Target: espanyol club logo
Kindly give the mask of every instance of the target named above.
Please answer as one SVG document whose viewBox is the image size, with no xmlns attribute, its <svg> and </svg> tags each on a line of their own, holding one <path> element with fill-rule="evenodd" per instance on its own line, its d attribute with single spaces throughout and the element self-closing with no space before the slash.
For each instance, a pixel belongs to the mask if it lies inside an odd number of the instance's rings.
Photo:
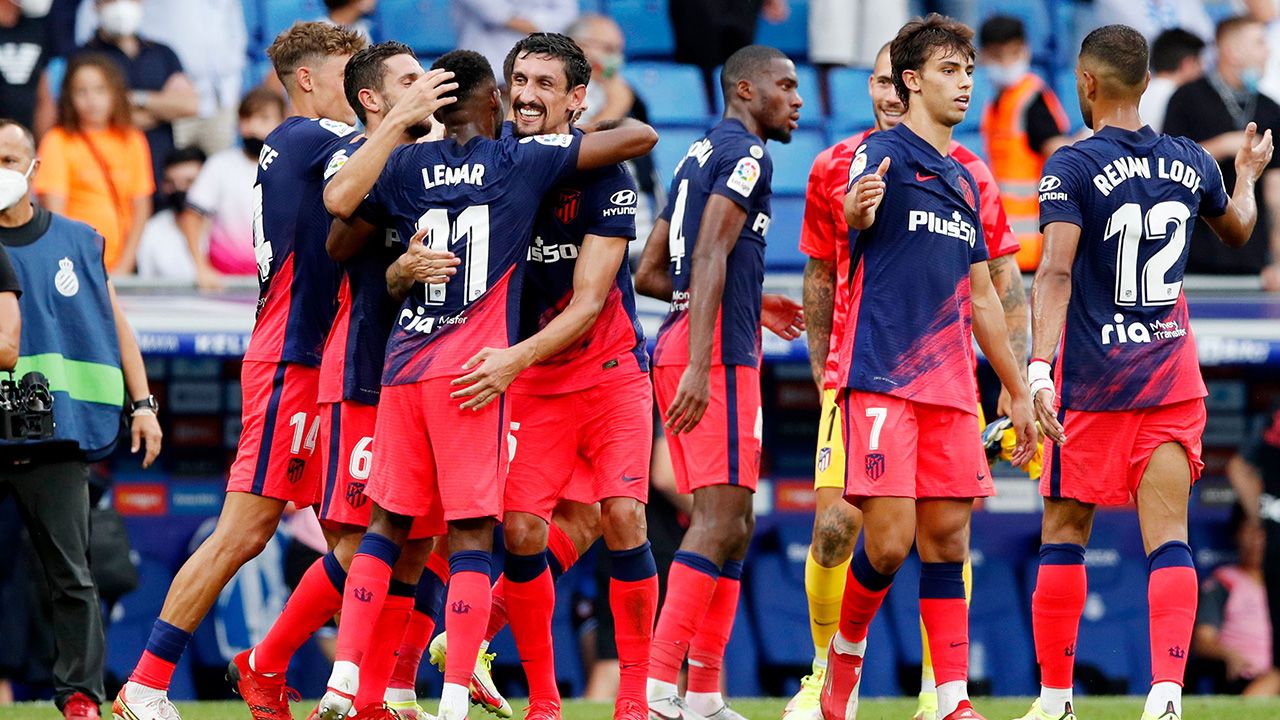
<svg viewBox="0 0 1280 720">
<path fill-rule="evenodd" d="M 962 176 L 958 178 L 958 186 L 966 202 L 970 207 L 972 209 L 976 209 L 976 199 L 973 189 L 968 181 L 965 177 Z"/>
<path fill-rule="evenodd" d="M 58 263 L 60 269 L 56 274 L 54 279 L 55 287 L 60 294 L 66 297 L 71 297 L 77 294 L 80 286 L 79 280 L 74 270 L 74 263 L 68 258 L 64 257 Z"/>
<path fill-rule="evenodd" d="M 555 214 L 560 222 L 564 224 L 570 223 L 577 217 L 580 203 L 581 192 L 577 190 L 562 190 L 557 198 L 557 202 Z"/>
</svg>

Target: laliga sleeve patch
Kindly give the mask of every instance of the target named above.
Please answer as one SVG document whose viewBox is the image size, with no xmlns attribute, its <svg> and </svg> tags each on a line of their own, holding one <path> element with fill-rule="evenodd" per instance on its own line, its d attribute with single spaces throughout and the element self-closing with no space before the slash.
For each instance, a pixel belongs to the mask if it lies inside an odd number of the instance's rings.
<svg viewBox="0 0 1280 720">
<path fill-rule="evenodd" d="M 339 137 L 344 137 L 350 133 L 354 132 L 355 128 L 345 123 L 325 118 L 318 119 L 319 126 Z"/>
<path fill-rule="evenodd" d="M 864 144 L 858 148 L 850 165 L 849 180 L 850 184 L 863 172 L 867 164 L 866 145 Z"/>
<path fill-rule="evenodd" d="M 726 183 L 728 187 L 744 197 L 750 196 L 760 176 L 760 166 L 757 160 L 749 157 L 744 157 L 739 160 Z"/>
<path fill-rule="evenodd" d="M 522 138 L 519 142 L 523 144 L 533 141 L 543 145 L 555 147 L 567 148 L 571 146 L 573 141 L 573 136 L 568 134 L 543 134 Z"/>
<path fill-rule="evenodd" d="M 340 149 L 330 159 L 325 169 L 323 176 L 324 180 L 328 180 L 342 168 L 349 158 L 345 149 Z"/>
</svg>

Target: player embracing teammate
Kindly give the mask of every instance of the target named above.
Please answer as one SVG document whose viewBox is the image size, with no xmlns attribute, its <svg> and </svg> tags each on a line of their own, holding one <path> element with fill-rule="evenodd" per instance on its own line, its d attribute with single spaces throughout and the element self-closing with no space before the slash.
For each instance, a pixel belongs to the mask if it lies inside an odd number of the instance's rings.
<svg viewBox="0 0 1280 720">
<path fill-rule="evenodd" d="M 1041 670 L 1041 694 L 1023 720 L 1074 720 L 1072 678 L 1079 621 L 1086 602 L 1085 550 L 1096 507 L 1135 502 L 1149 570 L 1148 591 L 1152 684 L 1143 712 L 1143 720 L 1180 720 L 1181 690 L 1197 604 L 1197 580 L 1187 537 L 1187 506 L 1190 489 L 1202 471 L 1201 437 L 1205 424 L 1205 394 L 1182 285 L 1188 250 L 1189 225 L 1201 216 L 1228 246 L 1245 245 L 1258 218 L 1253 187 L 1272 156 L 1270 130 L 1258 138 L 1251 122 L 1235 161 L 1237 181 L 1229 198 L 1217 163 L 1195 142 L 1156 133 L 1139 118 L 1138 105 L 1148 81 L 1148 51 L 1144 36 L 1128 26 L 1112 25 L 1093 30 L 1082 42 L 1076 72 L 1082 115 L 1095 136 L 1059 150 L 1046 162 L 1040 187 L 1040 221 L 1045 237 L 1044 255 L 1032 288 L 1033 354 L 1028 370 L 1037 416 L 1048 437 L 1040 489 L 1045 501 L 1040 562 L 1032 604 L 1036 653 Z"/>
</svg>

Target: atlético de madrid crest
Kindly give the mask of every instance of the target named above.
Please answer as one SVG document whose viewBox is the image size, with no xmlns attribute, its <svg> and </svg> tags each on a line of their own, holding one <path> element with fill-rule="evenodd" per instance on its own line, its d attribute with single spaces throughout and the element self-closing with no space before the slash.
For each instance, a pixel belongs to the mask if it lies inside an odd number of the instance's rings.
<svg viewBox="0 0 1280 720">
<path fill-rule="evenodd" d="M 65 257 L 58 261 L 59 270 L 56 274 L 54 280 L 56 290 L 62 295 L 66 297 L 71 297 L 77 294 L 80 286 L 79 279 L 75 272 L 73 263 L 69 258 Z"/>
<path fill-rule="evenodd" d="M 965 200 L 971 209 L 976 209 L 976 198 L 972 187 L 966 177 L 960 176 L 958 179 L 958 187 Z"/>
<path fill-rule="evenodd" d="M 577 190 L 562 190 L 557 199 L 555 212 L 558 220 L 563 224 L 568 224 L 574 220 L 578 215 L 581 196 L 581 192 Z"/>
</svg>

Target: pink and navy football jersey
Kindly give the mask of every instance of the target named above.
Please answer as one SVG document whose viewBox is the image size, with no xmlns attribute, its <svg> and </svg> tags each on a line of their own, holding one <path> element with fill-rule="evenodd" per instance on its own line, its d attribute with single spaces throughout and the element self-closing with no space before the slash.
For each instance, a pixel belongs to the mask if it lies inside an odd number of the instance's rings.
<svg viewBox="0 0 1280 720">
<path fill-rule="evenodd" d="M 575 168 L 580 140 L 573 135 L 544 135 L 522 138 L 507 136 L 499 140 L 477 137 L 462 145 L 450 140 L 402 146 L 393 151 L 384 170 L 364 204 L 366 218 L 386 220 L 406 243 L 420 226 L 429 230 L 424 242 L 431 248 L 453 252 L 462 262 L 448 284 L 415 286 L 398 311 L 387 346 L 383 385 L 403 385 L 443 376 L 462 375 L 462 365 L 483 347 L 507 347 L 514 341 L 518 327 L 521 275 L 519 271 L 529 246 L 533 224 L 542 196 Z"/>
<path fill-rule="evenodd" d="M 675 172 L 667 204 L 661 217 L 670 223 L 669 239 L 670 269 L 673 287 L 670 311 L 659 331 L 654 356 L 655 365 L 687 365 L 689 361 L 688 322 L 689 290 L 694 252 L 706 203 L 713 194 L 727 197 L 747 212 L 745 224 L 727 260 L 723 293 L 715 328 L 711 364 L 759 366 L 761 337 L 760 320 L 764 271 L 765 237 L 770 221 L 772 161 L 761 140 L 736 119 L 725 119 L 690 147 Z"/>
<path fill-rule="evenodd" d="M 885 178 L 886 190 L 872 226 L 862 231 L 849 230 L 850 256 L 849 300 L 839 359 L 840 375 L 846 387 L 974 413 L 977 390 L 973 373 L 974 359 L 971 337 L 970 265 L 988 260 L 975 179 L 960 162 L 939 152 L 904 124 L 887 131 L 874 133 L 856 151 L 850 165 L 849 187 L 860 177 L 875 172 L 885 157 L 892 159 Z"/>
<path fill-rule="evenodd" d="M 379 398 L 387 340 L 400 304 L 387 292 L 386 271 L 405 250 L 398 232 L 381 226 L 356 255 L 340 264 L 341 275 L 336 316 L 325 344 L 318 390 L 318 402 L 333 403 L 348 400 L 376 406 Z M 328 166 L 326 181 L 341 167 L 347 157 L 365 143 L 362 137 L 336 151 Z"/>
<path fill-rule="evenodd" d="M 355 129 L 338 121 L 292 116 L 268 135 L 258 161 L 257 179 L 253 189 L 253 229 L 260 287 L 256 324 L 244 359 L 274 362 L 293 362 L 317 368 L 321 362 L 322 348 L 334 318 L 339 277 L 336 263 L 328 257 L 325 247 L 331 218 L 324 206 L 322 194 L 325 169 L 332 155 Z"/>
<path fill-rule="evenodd" d="M 1228 199 L 1219 167 L 1201 147 L 1189 139 L 1158 134 L 1147 126 L 1135 132 L 1107 126 L 1088 139 L 1059 150 L 1046 162 L 1040 187 L 1040 226 L 1056 222 L 1070 223 L 1082 229 L 1072 272 L 1072 291 L 1055 374 L 1062 408 L 1099 411 L 1152 407 L 1206 396 L 1181 285 L 1188 255 L 1189 228 L 1198 216 L 1220 216 L 1226 211 Z"/>
<path fill-rule="evenodd" d="M 572 299 L 574 270 L 583 238 L 588 234 L 606 237 L 634 239 L 637 185 L 623 166 L 617 165 L 577 175 L 548 192 L 542 200 L 528 254 L 521 300 L 519 339 L 533 335 L 562 312 Z M 592 327 L 579 339 L 554 356 L 526 369 L 514 383 L 522 393 L 557 394 L 582 390 L 612 378 L 626 375 L 641 376 L 649 370 L 643 330 L 637 317 L 631 275 L 624 256 L 600 313 Z"/>
</svg>

